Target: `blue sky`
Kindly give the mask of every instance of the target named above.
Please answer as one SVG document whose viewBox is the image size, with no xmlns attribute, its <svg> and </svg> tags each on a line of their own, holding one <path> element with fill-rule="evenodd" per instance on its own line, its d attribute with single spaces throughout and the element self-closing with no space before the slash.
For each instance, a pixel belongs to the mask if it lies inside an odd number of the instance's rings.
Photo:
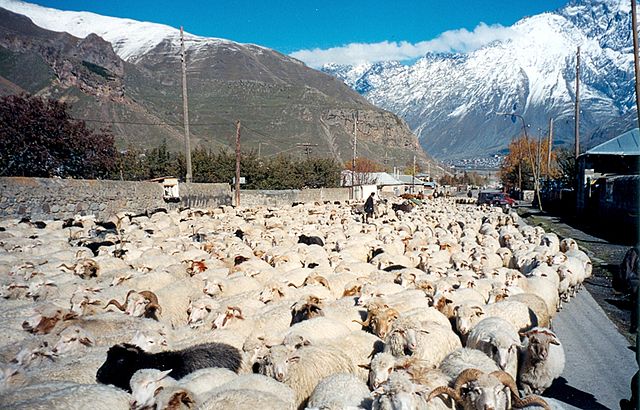
<svg viewBox="0 0 640 410">
<path fill-rule="evenodd" d="M 450 47 L 455 51 L 464 51 L 505 35 L 503 28 L 526 16 L 554 10 L 563 6 L 569 0 L 460 0 L 456 2 L 441 0 L 328 0 L 318 1 L 296 0 L 196 0 L 179 2 L 174 0 L 31 0 L 30 2 L 63 10 L 90 11 L 105 15 L 167 24 L 176 27 L 183 25 L 188 32 L 203 36 L 224 38 L 243 43 L 254 43 L 305 59 L 324 59 L 343 54 L 353 54 L 354 50 L 349 45 L 357 45 L 363 59 L 385 59 L 383 54 L 403 49 L 402 53 L 421 53 L 426 46 L 410 49 L 415 45 L 442 38 L 441 34 L 448 32 L 446 48 L 451 41 L 455 42 L 462 36 L 462 44 Z M 328 48 L 335 52 L 327 54 Z"/>
</svg>

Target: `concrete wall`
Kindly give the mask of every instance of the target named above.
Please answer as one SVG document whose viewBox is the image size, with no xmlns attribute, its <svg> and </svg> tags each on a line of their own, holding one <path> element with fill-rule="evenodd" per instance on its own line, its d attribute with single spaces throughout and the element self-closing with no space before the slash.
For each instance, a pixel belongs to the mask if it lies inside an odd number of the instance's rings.
<svg viewBox="0 0 640 410">
<path fill-rule="evenodd" d="M 84 215 L 95 215 L 97 219 L 105 219 L 117 212 L 124 211 L 138 213 L 159 208 L 174 209 L 182 207 L 201 208 L 212 208 L 231 203 L 231 192 L 228 184 L 180 184 L 180 202 L 164 202 L 162 183 L 153 182 L 111 181 L 9 177 L 2 177 L 0 181 L 0 217 L 9 218 L 19 218 L 28 217 L 33 220 L 60 219 L 70 218 L 77 214 Z"/>
<path fill-rule="evenodd" d="M 288 190 L 241 190 L 240 197 L 240 203 L 241 207 L 264 206 L 269 206 L 276 207 L 286 205 L 290 205 L 295 202 L 302 202 L 345 201 L 349 199 L 350 192 L 350 188 L 320 188 L 318 189 Z"/>
</svg>

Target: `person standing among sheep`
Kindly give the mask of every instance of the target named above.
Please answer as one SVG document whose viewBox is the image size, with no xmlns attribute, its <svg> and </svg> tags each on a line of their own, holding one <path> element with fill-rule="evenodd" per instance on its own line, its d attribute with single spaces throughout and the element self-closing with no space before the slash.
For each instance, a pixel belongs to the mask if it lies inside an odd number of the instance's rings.
<svg viewBox="0 0 640 410">
<path fill-rule="evenodd" d="M 364 217 L 364 222 L 368 224 L 368 218 L 373 217 L 374 209 L 374 198 L 375 194 L 376 193 L 372 192 L 365 202 L 364 207 L 365 216 Z"/>
</svg>

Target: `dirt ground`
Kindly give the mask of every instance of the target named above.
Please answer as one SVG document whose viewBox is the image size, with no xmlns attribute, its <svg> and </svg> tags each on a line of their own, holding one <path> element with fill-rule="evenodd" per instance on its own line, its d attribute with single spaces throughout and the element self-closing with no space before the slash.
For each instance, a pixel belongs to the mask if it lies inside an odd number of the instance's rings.
<svg viewBox="0 0 640 410">
<path fill-rule="evenodd" d="M 613 290 L 611 277 L 616 273 L 625 254 L 631 245 L 627 243 L 614 243 L 611 236 L 608 241 L 590 234 L 589 227 L 579 226 L 572 220 L 546 214 L 529 207 L 519 207 L 518 212 L 529 224 L 542 227 L 548 232 L 555 232 L 560 238 L 571 237 L 577 241 L 581 249 L 585 251 L 591 259 L 593 264 L 593 274 L 585 283 L 586 288 L 612 321 L 618 328 L 621 334 L 629 341 L 631 346 L 635 346 L 635 334 L 629 333 L 631 304 L 627 296 L 619 294 Z"/>
</svg>

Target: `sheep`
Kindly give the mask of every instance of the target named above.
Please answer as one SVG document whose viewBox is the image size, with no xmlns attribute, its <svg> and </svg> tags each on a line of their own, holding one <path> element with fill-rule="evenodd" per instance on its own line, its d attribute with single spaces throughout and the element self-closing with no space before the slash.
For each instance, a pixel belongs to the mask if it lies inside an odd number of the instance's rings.
<svg viewBox="0 0 640 410">
<path fill-rule="evenodd" d="M 299 338 L 306 340 L 314 344 L 329 339 L 333 339 L 346 336 L 352 331 L 349 327 L 335 320 L 323 317 L 317 317 L 297 323 L 289 328 L 286 332 L 283 339 L 286 341 L 289 340 L 295 340 Z"/>
<path fill-rule="evenodd" d="M 135 372 L 130 381 L 131 394 L 133 399 L 131 407 L 135 409 L 154 408 L 158 403 L 158 398 L 156 397 L 161 390 L 176 387 L 180 387 L 188 389 L 189 397 L 197 402 L 201 402 L 204 397 L 212 390 L 229 382 L 238 377 L 235 372 L 225 368 L 206 368 L 200 369 L 188 374 L 179 380 L 176 380 L 169 375 L 171 369 L 164 371 L 151 368 L 144 368 Z M 163 408 L 161 405 L 156 407 Z"/>
<path fill-rule="evenodd" d="M 534 312 L 525 304 L 521 302 L 515 302 L 505 301 L 486 305 L 470 304 L 466 304 L 458 306 L 454 309 L 457 330 L 464 338 L 468 334 L 473 327 L 481 320 L 487 317 L 500 317 L 511 323 L 520 331 L 526 331 L 536 326 L 538 322 Z"/>
<path fill-rule="evenodd" d="M 397 371 L 407 373 L 413 382 L 424 385 L 434 378 L 447 377 L 445 374 L 439 371 L 435 373 L 433 368 L 424 361 L 413 357 L 405 358 L 398 358 L 387 352 L 379 352 L 374 357 L 368 367 L 369 369 L 368 382 L 370 387 L 374 390 L 380 387 L 383 383 L 387 381 L 392 372 Z"/>
<path fill-rule="evenodd" d="M 537 327 L 525 333 L 524 332 L 522 354 L 518 376 L 518 382 L 522 387 L 527 395 L 533 393 L 539 394 L 543 393 L 552 383 L 554 379 L 559 378 L 564 369 L 565 361 L 565 356 L 563 347 L 556 335 L 548 328 Z"/>
<path fill-rule="evenodd" d="M 161 370 L 171 370 L 170 376 L 179 379 L 198 369 L 206 367 L 225 367 L 237 372 L 240 367 L 242 359 L 239 351 L 232 346 L 216 343 L 201 344 L 179 351 L 170 351 L 153 354 L 145 352 L 137 346 L 124 343 L 112 346 L 107 353 L 107 358 L 103 365 L 97 370 L 96 379 L 101 384 L 112 384 L 122 389 L 130 392 L 129 382 L 135 371 L 141 368 L 157 368 Z"/>
<path fill-rule="evenodd" d="M 453 408 L 453 404 L 451 399 L 444 399 L 440 398 L 432 403 L 427 403 L 426 398 L 429 393 L 433 390 L 433 386 L 429 385 L 419 385 L 412 382 L 406 374 L 397 372 L 393 372 L 390 376 L 388 381 L 378 388 L 373 393 L 376 398 L 371 408 L 375 410 L 425 409 L 449 410 Z M 436 373 L 432 380 L 437 384 L 445 383 L 449 382 L 448 378 L 441 379 Z"/>
<path fill-rule="evenodd" d="M 54 388 L 46 392 L 46 387 L 34 385 L 32 388 L 40 387 L 38 395 L 25 400 L 6 403 L 4 399 L 0 399 L 0 407 L 21 410 L 35 410 L 68 409 L 72 408 L 82 409 L 89 408 L 97 410 L 109 410 L 120 409 L 124 410 L 129 408 L 130 395 L 119 389 L 109 386 L 90 384 L 54 384 Z"/>
<path fill-rule="evenodd" d="M 205 402 L 198 407 L 199 410 L 216 410 L 220 409 L 231 410 L 244 410 L 249 408 L 253 409 L 276 410 L 290 409 L 290 404 L 273 394 L 261 391 L 250 389 L 235 389 L 233 390 L 224 390 L 217 393 L 208 398 Z"/>
<path fill-rule="evenodd" d="M 279 345 L 271 347 L 259 365 L 259 373 L 271 377 L 286 384 L 296 392 L 296 407 L 300 407 L 306 402 L 313 390 L 322 378 L 341 372 L 355 373 L 356 369 L 351 359 L 339 349 L 328 346 L 319 347 L 311 345 L 297 348 L 291 346 Z"/>
<path fill-rule="evenodd" d="M 434 322 L 426 322 L 423 324 L 416 322 L 408 318 L 401 317 L 393 323 L 391 330 L 385 339 L 385 351 L 390 353 L 397 357 L 401 357 L 406 355 L 415 357 L 423 360 L 430 366 L 437 366 L 446 355 L 457 348 L 461 347 L 461 342 L 457 335 L 450 329 Z"/>
<path fill-rule="evenodd" d="M 239 375 L 229 380 L 214 389 L 210 389 L 206 394 L 201 395 L 206 397 L 214 395 L 223 390 L 235 390 L 248 389 L 273 394 L 287 404 L 286 408 L 293 409 L 295 398 L 295 392 L 289 386 L 270 377 L 260 374 L 251 374 Z M 187 386 L 191 386 L 190 384 L 182 383 Z"/>
<path fill-rule="evenodd" d="M 473 328 L 469 334 L 466 345 L 469 348 L 480 350 L 493 359 L 500 369 L 508 373 L 515 379 L 517 374 L 518 366 L 518 353 L 520 345 L 520 339 L 517 331 L 513 325 L 500 317 L 489 317 L 482 320 Z"/>
<path fill-rule="evenodd" d="M 542 327 L 549 327 L 551 323 L 551 316 L 548 310 L 546 302 L 542 298 L 537 295 L 530 293 L 522 293 L 518 294 L 510 295 L 508 298 L 509 301 L 513 301 L 525 303 L 535 314 L 537 321 L 537 326 Z"/>
<path fill-rule="evenodd" d="M 143 291 L 137 292 L 134 290 L 130 290 L 127 294 L 124 303 L 120 304 L 117 300 L 113 299 L 107 302 L 104 309 L 112 305 L 129 315 L 136 317 L 144 317 L 158 320 L 157 314 L 158 315 L 162 314 L 162 309 L 159 304 L 157 295 L 150 291 Z"/>
<path fill-rule="evenodd" d="M 359 379 L 352 374 L 344 373 L 336 373 L 321 380 L 312 392 L 307 405 L 307 410 L 341 410 L 347 408 L 370 408 L 372 401 L 372 397 L 366 385 Z"/>
<path fill-rule="evenodd" d="M 390 329 L 393 322 L 399 317 L 399 313 L 397 310 L 390 308 L 380 300 L 372 300 L 367 306 L 367 316 L 364 322 L 354 320 L 354 322 L 361 324 L 364 329 L 370 329 L 372 333 L 381 338 L 384 338 Z"/>
<path fill-rule="evenodd" d="M 459 348 L 450 353 L 443 359 L 438 368 L 441 371 L 451 379 L 455 380 L 462 371 L 471 368 L 476 368 L 481 370 L 486 373 L 489 373 L 500 370 L 495 362 L 483 352 L 476 349 L 464 347 L 465 348 Z"/>
<path fill-rule="evenodd" d="M 510 408 L 509 399 L 513 400 L 513 407 L 524 407 L 535 404 L 542 406 L 545 410 L 550 410 L 549 406 L 542 398 L 535 396 L 528 396 L 522 399 L 519 396 L 515 382 L 509 374 L 503 371 L 496 371 L 487 374 L 478 369 L 467 369 L 462 371 L 455 381 L 453 387 L 445 385 L 433 389 L 426 399 L 429 401 L 442 394 L 446 394 L 453 399 L 466 410 L 482 410 L 490 408 L 496 410 L 506 410 Z"/>
</svg>

